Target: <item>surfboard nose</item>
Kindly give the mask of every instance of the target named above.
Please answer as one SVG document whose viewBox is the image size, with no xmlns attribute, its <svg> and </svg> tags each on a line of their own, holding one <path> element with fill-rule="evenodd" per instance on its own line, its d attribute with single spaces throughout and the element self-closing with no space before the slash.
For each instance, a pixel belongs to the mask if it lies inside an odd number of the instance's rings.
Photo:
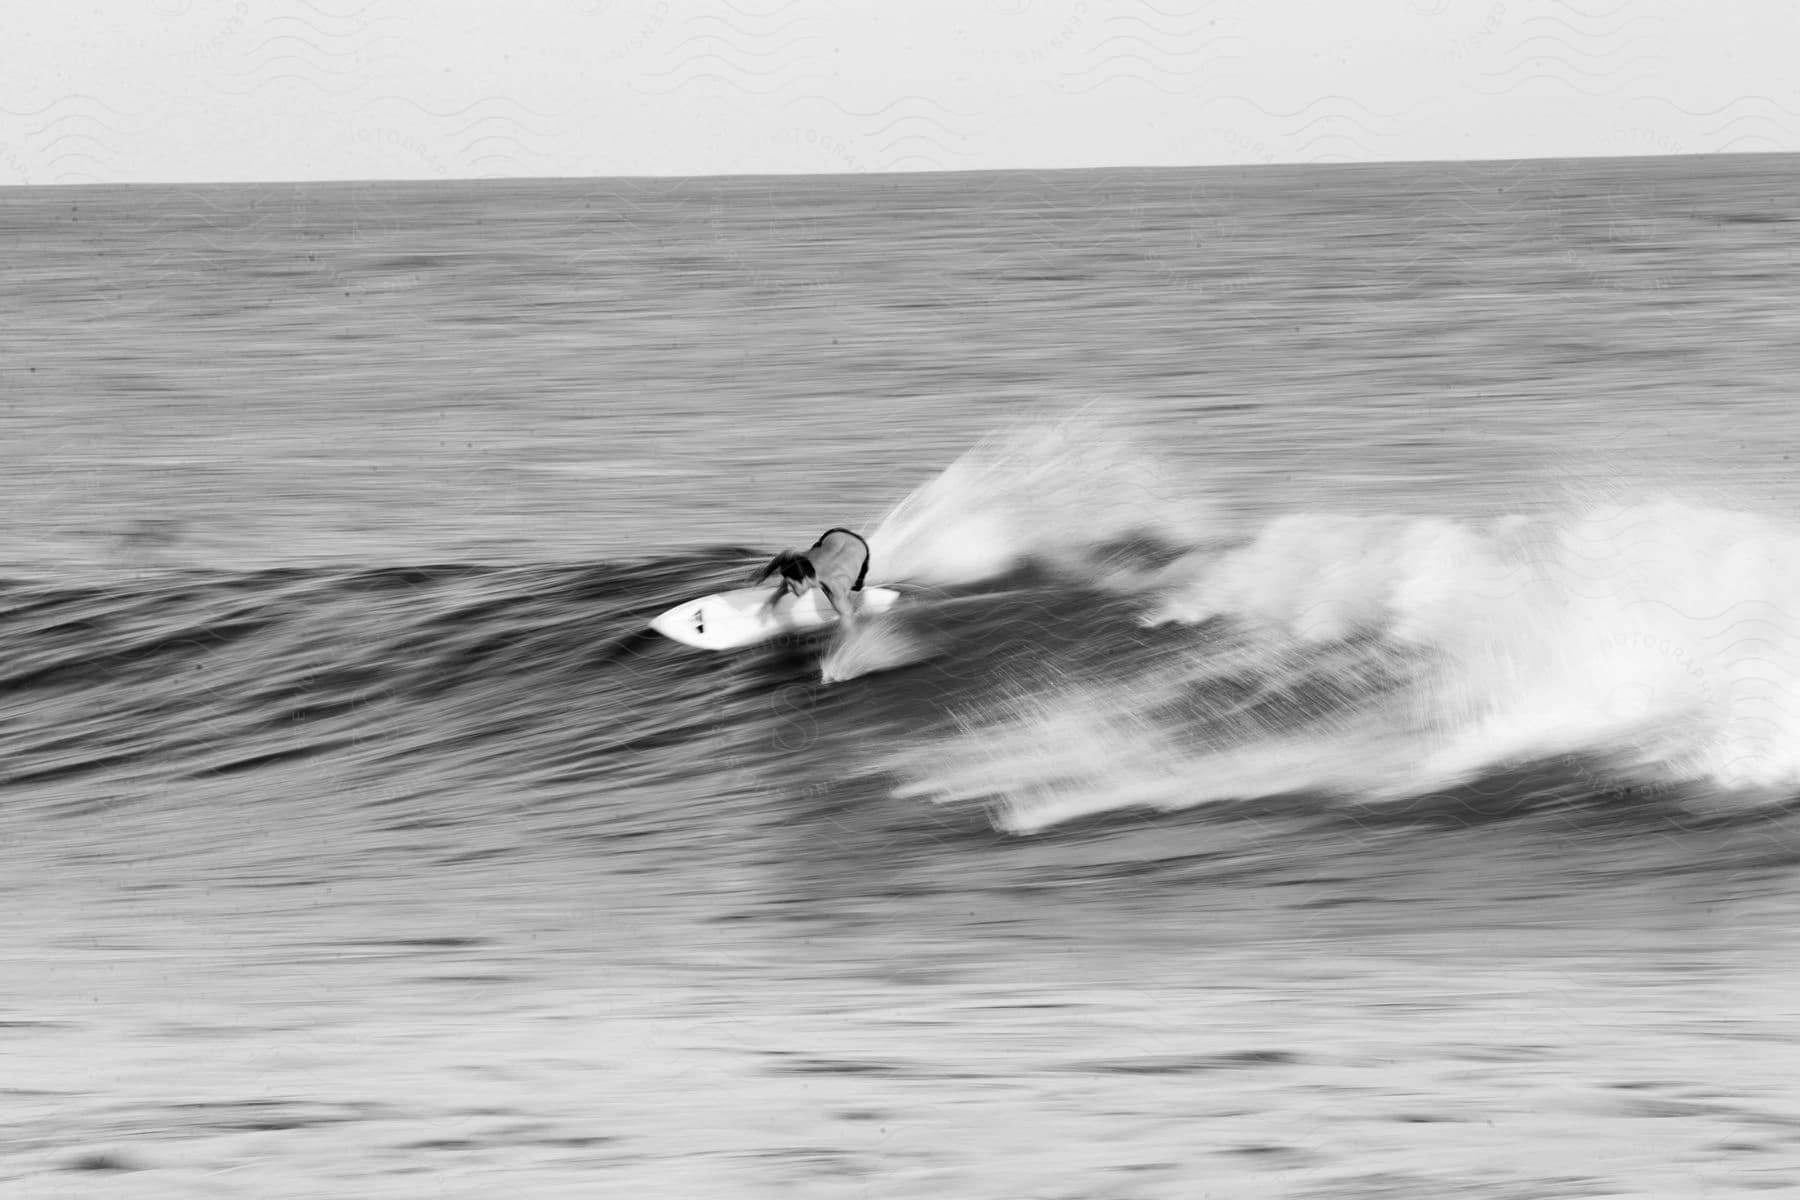
<svg viewBox="0 0 1800 1200">
<path fill-rule="evenodd" d="M 649 624 L 650 628 L 663 636 L 681 640 L 677 633 L 692 629 L 697 632 L 704 632 L 704 617 L 701 607 L 697 602 L 666 611 L 654 618 Z"/>
</svg>

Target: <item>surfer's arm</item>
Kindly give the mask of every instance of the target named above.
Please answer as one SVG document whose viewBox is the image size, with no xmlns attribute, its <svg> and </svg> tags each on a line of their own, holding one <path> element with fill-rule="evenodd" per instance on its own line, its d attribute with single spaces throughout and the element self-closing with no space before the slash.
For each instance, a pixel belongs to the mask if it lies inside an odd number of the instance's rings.
<svg viewBox="0 0 1800 1200">
<path fill-rule="evenodd" d="M 857 614 L 857 604 L 855 595 L 840 595 L 837 588 L 829 584 L 821 582 L 819 586 L 824 593 L 828 602 L 846 628 L 852 624 Z"/>
<path fill-rule="evenodd" d="M 772 558 L 752 579 L 752 584 L 758 584 L 780 571 L 786 565 L 803 557 L 800 553 L 790 548 L 781 552 Z"/>
</svg>

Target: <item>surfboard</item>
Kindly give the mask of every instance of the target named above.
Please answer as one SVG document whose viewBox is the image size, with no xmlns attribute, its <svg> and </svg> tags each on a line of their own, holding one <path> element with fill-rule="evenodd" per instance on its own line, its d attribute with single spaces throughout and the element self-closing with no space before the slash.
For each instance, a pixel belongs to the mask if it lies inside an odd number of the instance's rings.
<svg viewBox="0 0 1800 1200">
<path fill-rule="evenodd" d="M 674 640 L 696 648 L 719 651 L 743 648 L 767 641 L 786 633 L 811 631 L 836 625 L 839 618 L 824 595 L 815 588 L 801 597 L 784 596 L 771 613 L 763 611 L 772 587 L 764 586 L 720 593 L 693 600 L 664 612 L 650 622 L 650 628 Z M 866 587 L 861 593 L 861 615 L 885 613 L 901 596 L 897 591 L 878 587 Z"/>
</svg>

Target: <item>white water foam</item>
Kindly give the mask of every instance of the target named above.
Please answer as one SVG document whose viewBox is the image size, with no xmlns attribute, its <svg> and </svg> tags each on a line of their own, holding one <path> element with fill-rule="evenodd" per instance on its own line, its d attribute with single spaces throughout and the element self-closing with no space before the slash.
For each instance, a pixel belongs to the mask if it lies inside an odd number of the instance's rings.
<svg viewBox="0 0 1800 1200">
<path fill-rule="evenodd" d="M 1800 790 L 1800 530 L 1773 517 L 1670 500 L 1476 524 L 1448 520 L 1299 514 L 1276 520 L 1233 550 L 1197 550 L 1165 570 L 1146 594 L 1145 625 L 1201 626 L 1162 630 L 1168 649 L 1150 677 L 1121 686 L 1071 685 L 1047 694 L 1014 696 L 967 720 L 963 734 L 893 761 L 905 794 L 995 806 L 1000 822 L 1019 830 L 1130 806 L 1174 807 L 1311 790 L 1375 801 L 1419 794 L 1563 756 L 1604 765 L 1593 791 L 1647 782 L 1694 785 L 1730 804 L 1786 799 Z M 999 572 L 1023 560 L 1068 561 L 1113 537 L 1146 529 L 1191 540 L 1204 523 L 1161 482 L 1124 493 L 1101 480 L 1132 477 L 1128 447 L 1064 428 L 979 449 L 914 496 L 882 528 L 891 552 L 947 583 Z M 1283 693 L 1336 692 L 1346 701 L 1298 707 L 1284 726 L 1236 720 L 1221 702 L 1195 701 L 1232 673 L 1261 680 L 1265 712 L 1281 712 Z M 1070 468 L 1096 445 L 1113 460 L 1101 475 Z M 1032 510 L 1033 497 L 1048 484 L 1045 509 Z"/>
<path fill-rule="evenodd" d="M 1280 523 L 1176 592 L 1174 603 L 1192 613 L 1210 612 L 1313 642 L 1365 631 L 1396 647 L 1425 652 L 1435 668 L 1414 694 L 1415 719 L 1429 722 L 1436 744 L 1419 769 L 1432 787 L 1518 760 L 1589 752 L 1675 778 L 1700 780 L 1734 792 L 1800 788 L 1800 531 L 1764 516 L 1669 503 L 1601 507 L 1565 519 L 1505 519 L 1483 529 L 1442 521 L 1355 521 L 1301 518 Z"/>
</svg>

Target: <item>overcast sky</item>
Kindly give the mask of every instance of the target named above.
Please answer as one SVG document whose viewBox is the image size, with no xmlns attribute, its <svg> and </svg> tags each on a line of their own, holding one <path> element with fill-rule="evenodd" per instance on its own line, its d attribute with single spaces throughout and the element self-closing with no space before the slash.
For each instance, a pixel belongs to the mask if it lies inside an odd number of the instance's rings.
<svg viewBox="0 0 1800 1200">
<path fill-rule="evenodd" d="M 1092 0 L 696 0 L 103 0 L 95 4 L 5 0 L 0 22 L 0 184 L 33 183 L 825 172 L 1703 153 L 1800 149 L 1800 5 L 1790 0 Z"/>
</svg>

